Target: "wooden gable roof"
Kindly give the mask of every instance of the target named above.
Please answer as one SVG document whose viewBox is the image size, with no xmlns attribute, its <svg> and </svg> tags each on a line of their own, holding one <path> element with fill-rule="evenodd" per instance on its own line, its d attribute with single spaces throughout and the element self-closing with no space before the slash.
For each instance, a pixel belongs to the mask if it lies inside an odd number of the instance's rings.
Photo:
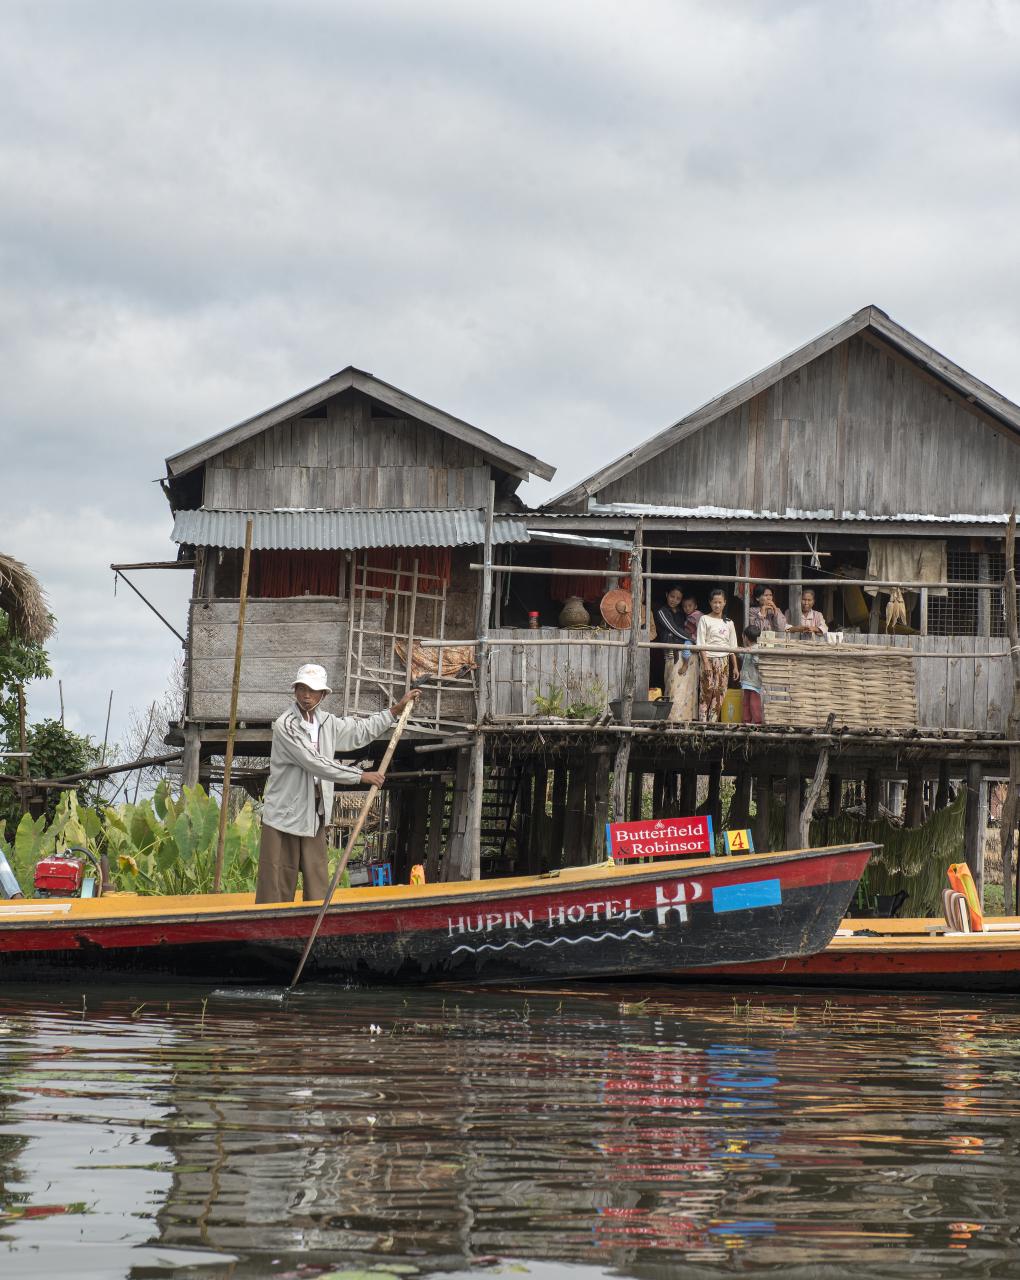
<svg viewBox="0 0 1020 1280">
<path fill-rule="evenodd" d="M 266 410 L 167 458 L 166 464 L 169 477 L 182 476 L 227 450 L 288 419 L 301 416 L 342 392 L 353 389 L 363 393 L 400 415 L 417 419 L 472 446 L 501 469 L 525 481 L 531 475 L 548 480 L 555 474 L 555 467 L 500 440 L 496 437 L 423 401 L 361 370 L 349 366 L 329 378 Z"/>
<path fill-rule="evenodd" d="M 1020 407 L 916 337 L 877 307 L 871 304 L 763 370 L 710 401 L 543 505 L 543 510 L 583 508 L 611 485 L 733 410 L 740 408 L 790 375 L 826 355 L 857 334 L 869 334 L 911 362 L 967 408 L 1015 442 L 1020 444 Z"/>
</svg>

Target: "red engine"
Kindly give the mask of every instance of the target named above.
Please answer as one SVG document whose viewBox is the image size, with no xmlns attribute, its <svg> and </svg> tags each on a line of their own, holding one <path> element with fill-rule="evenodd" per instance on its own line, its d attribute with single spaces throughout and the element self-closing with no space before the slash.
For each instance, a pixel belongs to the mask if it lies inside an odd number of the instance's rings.
<svg viewBox="0 0 1020 1280">
<path fill-rule="evenodd" d="M 42 897 L 80 897 L 85 879 L 85 870 L 86 856 L 76 856 L 78 851 L 62 850 L 38 862 L 35 869 L 34 883 L 36 895 Z M 95 879 L 90 877 L 88 882 L 90 890 L 95 884 Z M 90 891 L 85 896 L 92 896 Z"/>
</svg>

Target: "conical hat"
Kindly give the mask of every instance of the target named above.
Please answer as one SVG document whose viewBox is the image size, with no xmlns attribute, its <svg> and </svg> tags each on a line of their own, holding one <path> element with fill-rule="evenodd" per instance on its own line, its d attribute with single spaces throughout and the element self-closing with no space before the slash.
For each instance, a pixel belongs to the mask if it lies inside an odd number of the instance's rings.
<svg viewBox="0 0 1020 1280">
<path fill-rule="evenodd" d="M 609 626 L 615 629 L 629 629 L 631 625 L 632 609 L 631 591 L 620 588 L 616 588 L 606 593 L 599 604 L 602 617 Z"/>
</svg>

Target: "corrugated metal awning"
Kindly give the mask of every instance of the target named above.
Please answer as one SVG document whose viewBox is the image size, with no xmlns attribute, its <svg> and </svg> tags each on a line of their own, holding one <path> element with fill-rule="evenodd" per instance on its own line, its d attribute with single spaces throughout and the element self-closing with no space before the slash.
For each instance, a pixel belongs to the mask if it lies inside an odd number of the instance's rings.
<svg viewBox="0 0 1020 1280">
<path fill-rule="evenodd" d="M 405 510 L 276 510 L 269 512 L 244 512 L 202 509 L 177 511 L 171 540 L 179 544 L 225 548 L 243 548 L 248 515 L 254 516 L 253 548 L 259 550 L 349 550 L 377 547 L 444 547 L 481 545 L 484 540 L 484 512 L 480 509 Z M 499 545 L 529 542 L 529 532 L 522 519 L 499 515 L 494 518 L 493 543 Z"/>
</svg>

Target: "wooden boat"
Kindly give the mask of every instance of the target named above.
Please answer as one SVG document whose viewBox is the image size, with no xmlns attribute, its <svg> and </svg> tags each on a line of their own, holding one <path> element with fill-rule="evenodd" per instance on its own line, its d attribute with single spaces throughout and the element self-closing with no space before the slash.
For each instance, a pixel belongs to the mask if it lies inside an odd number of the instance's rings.
<svg viewBox="0 0 1020 1280">
<path fill-rule="evenodd" d="M 646 973 L 719 963 L 737 964 L 811 953 L 827 945 L 852 897 L 873 845 L 865 844 L 794 852 L 634 865 L 604 864 L 566 869 L 546 876 L 409 886 L 342 889 L 326 914 L 305 973 L 314 978 L 358 977 L 485 982 L 596 977 Z M 258 981 L 289 979 L 313 924 L 318 905 L 306 903 L 255 905 L 251 895 L 156 897 L 117 894 L 97 899 L 35 899 L 0 903 L 0 979 L 36 978 L 78 980 L 87 972 Z"/>
<path fill-rule="evenodd" d="M 920 990 L 974 992 L 1020 992 L 1020 916 L 986 918 L 987 932 L 966 934 L 948 932 L 944 921 L 937 918 L 895 919 L 849 919 L 843 922 L 828 946 L 819 953 L 736 966 L 720 965 L 678 973 L 675 977 L 687 981 L 738 983 L 742 986 L 836 987 L 879 990 Z"/>
</svg>

